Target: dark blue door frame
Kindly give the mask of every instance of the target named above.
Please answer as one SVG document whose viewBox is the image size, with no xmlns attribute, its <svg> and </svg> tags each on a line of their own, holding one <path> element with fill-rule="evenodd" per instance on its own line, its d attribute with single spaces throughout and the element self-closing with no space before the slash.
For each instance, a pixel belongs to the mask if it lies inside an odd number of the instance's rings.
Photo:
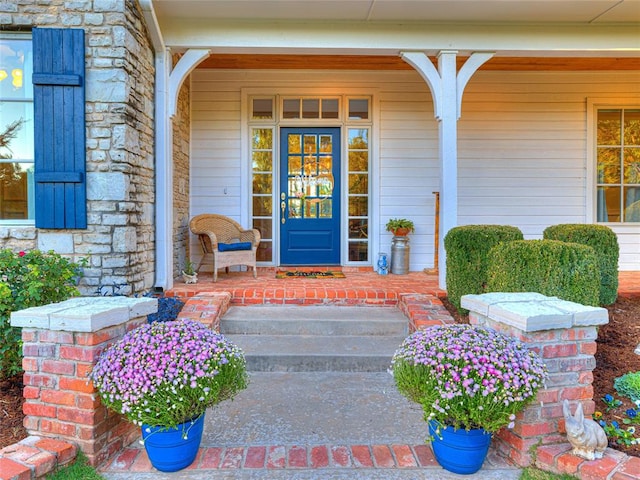
<svg viewBox="0 0 640 480">
<path fill-rule="evenodd" d="M 295 128 L 289 127 L 280 129 L 280 192 L 279 196 L 280 232 L 280 265 L 340 265 L 340 155 L 341 151 L 340 128 Z"/>
</svg>

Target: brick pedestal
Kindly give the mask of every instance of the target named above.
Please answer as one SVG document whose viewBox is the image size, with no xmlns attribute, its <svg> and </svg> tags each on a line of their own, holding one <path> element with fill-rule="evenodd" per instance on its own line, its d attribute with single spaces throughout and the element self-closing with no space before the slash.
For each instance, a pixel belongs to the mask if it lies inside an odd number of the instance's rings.
<svg viewBox="0 0 640 480">
<path fill-rule="evenodd" d="M 14 312 L 11 317 L 12 326 L 22 327 L 24 380 L 24 397 L 25 426 L 30 436 L 51 437 L 77 445 L 87 456 L 92 465 L 97 465 L 134 440 L 139 433 L 139 429 L 103 406 L 88 376 L 100 353 L 130 330 L 146 322 L 146 316 L 157 311 L 157 300 L 150 298 L 99 297 L 95 298 L 78 298 L 55 304 Z"/>
<path fill-rule="evenodd" d="M 608 313 L 606 309 L 581 305 L 533 293 L 492 293 L 481 295 L 462 296 L 462 307 L 470 310 L 470 323 L 486 326 L 522 341 L 541 356 L 549 371 L 549 379 L 545 387 L 538 392 L 536 400 L 518 415 L 514 429 L 503 429 L 494 436 L 494 443 L 499 451 L 520 466 L 529 466 L 533 460 L 531 447 L 562 443 L 568 443 L 565 436 L 562 400 L 568 399 L 574 412 L 578 402 L 582 404 L 586 416 L 594 412 L 592 380 L 596 364 L 594 356 L 596 350 L 597 326 L 608 323 Z"/>
</svg>

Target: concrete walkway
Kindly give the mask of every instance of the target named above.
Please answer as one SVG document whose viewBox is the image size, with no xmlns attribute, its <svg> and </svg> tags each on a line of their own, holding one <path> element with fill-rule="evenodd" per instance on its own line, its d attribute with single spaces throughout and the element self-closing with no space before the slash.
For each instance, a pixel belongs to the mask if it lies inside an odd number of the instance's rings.
<svg viewBox="0 0 640 480">
<path fill-rule="evenodd" d="M 461 476 L 443 470 L 436 462 L 429 446 L 424 444 L 427 433 L 421 409 L 408 401 L 397 392 L 391 375 L 387 373 L 297 372 L 258 372 L 250 374 L 250 386 L 233 399 L 207 411 L 200 454 L 195 463 L 186 470 L 170 474 L 158 472 L 151 467 L 142 446 L 136 442 L 116 457 L 101 473 L 107 480 L 177 479 L 458 479 L 518 479 L 521 473 L 491 452 L 481 471 L 474 475 Z"/>
</svg>

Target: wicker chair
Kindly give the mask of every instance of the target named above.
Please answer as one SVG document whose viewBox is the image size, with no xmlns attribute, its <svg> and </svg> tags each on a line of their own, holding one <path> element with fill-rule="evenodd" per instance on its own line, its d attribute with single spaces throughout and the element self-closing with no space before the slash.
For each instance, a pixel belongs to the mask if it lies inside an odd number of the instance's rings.
<svg viewBox="0 0 640 480">
<path fill-rule="evenodd" d="M 213 256 L 213 281 L 216 282 L 218 269 L 225 267 L 228 273 L 228 266 L 239 265 L 245 265 L 253 268 L 253 276 L 257 279 L 256 262 L 256 253 L 261 237 L 259 231 L 255 229 L 245 230 L 234 220 L 225 216 L 216 214 L 201 214 L 192 218 L 189 224 L 191 232 L 198 236 L 203 252 L 203 256 L 196 270 L 198 272 L 209 253 Z M 235 250 L 237 246 L 248 247 L 250 242 L 250 249 Z"/>
</svg>

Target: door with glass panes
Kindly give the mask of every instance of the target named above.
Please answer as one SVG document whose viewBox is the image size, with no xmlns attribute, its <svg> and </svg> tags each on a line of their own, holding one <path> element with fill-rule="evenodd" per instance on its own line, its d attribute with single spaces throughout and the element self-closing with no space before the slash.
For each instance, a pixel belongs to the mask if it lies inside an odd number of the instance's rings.
<svg viewBox="0 0 640 480">
<path fill-rule="evenodd" d="M 280 193 L 279 197 L 280 229 L 280 264 L 285 265 L 340 265 L 340 128 L 280 128 Z"/>
</svg>

